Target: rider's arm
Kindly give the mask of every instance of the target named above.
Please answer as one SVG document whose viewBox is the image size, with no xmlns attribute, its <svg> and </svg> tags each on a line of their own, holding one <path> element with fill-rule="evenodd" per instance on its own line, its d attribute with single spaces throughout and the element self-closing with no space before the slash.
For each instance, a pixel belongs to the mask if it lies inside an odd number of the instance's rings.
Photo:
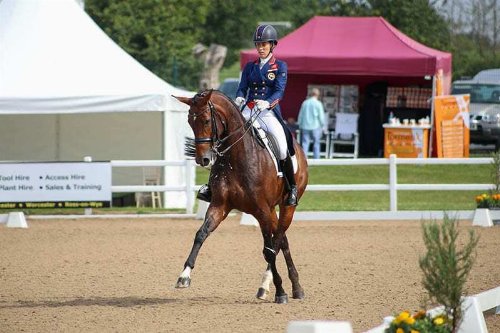
<svg viewBox="0 0 500 333">
<path fill-rule="evenodd" d="M 238 89 L 235 97 L 239 97 L 246 98 L 247 93 L 248 89 L 248 73 L 250 73 L 250 68 L 253 64 L 252 62 L 248 62 L 245 67 L 242 73 L 241 78 Z"/>
<path fill-rule="evenodd" d="M 266 99 L 270 104 L 270 108 L 273 108 L 283 97 L 286 85 L 287 79 L 287 65 L 285 62 L 281 62 L 278 68 L 277 74 L 275 79 L 274 90 L 271 96 L 267 99 Z"/>
</svg>

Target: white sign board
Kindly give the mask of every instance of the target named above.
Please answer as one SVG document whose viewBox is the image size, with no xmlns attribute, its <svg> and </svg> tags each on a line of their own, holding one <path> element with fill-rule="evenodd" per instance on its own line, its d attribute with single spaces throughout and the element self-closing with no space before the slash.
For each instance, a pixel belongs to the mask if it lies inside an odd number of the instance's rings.
<svg viewBox="0 0 500 333">
<path fill-rule="evenodd" d="M 109 207 L 111 200 L 111 164 L 107 162 L 86 163 L 82 162 L 69 162 L 65 163 L 0 163 L 0 208 L 6 209 L 25 208 L 92 208 Z"/>
</svg>

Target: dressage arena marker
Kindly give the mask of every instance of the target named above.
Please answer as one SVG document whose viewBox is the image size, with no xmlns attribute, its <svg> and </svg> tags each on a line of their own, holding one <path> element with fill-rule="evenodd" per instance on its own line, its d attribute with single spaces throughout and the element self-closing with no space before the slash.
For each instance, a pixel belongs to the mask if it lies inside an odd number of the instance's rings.
<svg viewBox="0 0 500 333">
<path fill-rule="evenodd" d="M 493 226 L 493 222 L 490 213 L 489 209 L 476 209 L 474 216 L 474 218 L 472 224 L 474 226 L 491 227 Z"/>
<path fill-rule="evenodd" d="M 259 224 L 255 217 L 252 215 L 244 213 L 242 213 L 241 222 L 240 220 L 240 225 L 247 225 L 259 227 Z"/>
<path fill-rule="evenodd" d="M 12 212 L 8 214 L 8 218 L 7 222 L 6 227 L 13 228 L 28 228 L 28 225 L 25 217 L 23 212 Z"/>
<path fill-rule="evenodd" d="M 205 217 L 206 213 L 208 209 L 209 203 L 201 200 L 198 200 L 198 206 L 196 215 L 196 219 L 200 219 L 203 220 Z"/>
<path fill-rule="evenodd" d="M 333 332 L 338 333 L 351 333 L 353 332 L 351 324 L 349 322 L 341 321 L 291 321 L 288 325 L 286 333 L 329 333 Z"/>
</svg>

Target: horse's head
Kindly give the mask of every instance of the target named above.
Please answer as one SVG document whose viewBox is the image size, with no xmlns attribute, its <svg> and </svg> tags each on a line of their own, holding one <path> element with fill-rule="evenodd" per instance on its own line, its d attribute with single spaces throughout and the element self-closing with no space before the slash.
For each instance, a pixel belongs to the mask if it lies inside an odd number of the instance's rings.
<svg viewBox="0 0 500 333">
<path fill-rule="evenodd" d="M 194 133 L 195 137 L 194 141 L 196 146 L 195 155 L 196 163 L 207 168 L 211 167 L 214 163 L 217 156 L 212 148 L 214 143 L 218 141 L 221 134 L 222 125 L 221 122 L 220 117 L 216 117 L 216 110 L 214 104 L 209 100 L 212 94 L 212 90 L 197 94 L 193 98 L 177 97 L 173 96 L 178 100 L 190 106 L 190 109 L 188 113 L 188 122 Z"/>
</svg>

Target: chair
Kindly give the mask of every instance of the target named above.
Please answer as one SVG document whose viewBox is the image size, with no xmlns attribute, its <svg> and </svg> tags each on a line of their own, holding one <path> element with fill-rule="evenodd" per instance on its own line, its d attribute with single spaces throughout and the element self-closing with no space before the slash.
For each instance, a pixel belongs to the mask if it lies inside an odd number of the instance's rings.
<svg viewBox="0 0 500 333">
<path fill-rule="evenodd" d="M 348 157 L 357 158 L 359 149 L 359 133 L 357 132 L 358 126 L 358 122 L 359 114 L 345 113 L 337 113 L 336 118 L 335 131 L 330 134 L 330 141 L 328 153 L 328 158 L 341 157 Z M 353 153 L 348 153 L 336 151 L 337 146 L 353 146 Z"/>
<path fill-rule="evenodd" d="M 136 193 L 136 203 L 137 207 L 146 206 L 146 202 L 151 201 L 152 208 L 162 207 L 161 194 L 160 192 L 151 192 L 149 193 L 145 192 Z M 154 186 L 161 185 L 161 168 L 153 167 L 142 167 L 143 181 L 143 185 L 150 186 Z"/>
</svg>

